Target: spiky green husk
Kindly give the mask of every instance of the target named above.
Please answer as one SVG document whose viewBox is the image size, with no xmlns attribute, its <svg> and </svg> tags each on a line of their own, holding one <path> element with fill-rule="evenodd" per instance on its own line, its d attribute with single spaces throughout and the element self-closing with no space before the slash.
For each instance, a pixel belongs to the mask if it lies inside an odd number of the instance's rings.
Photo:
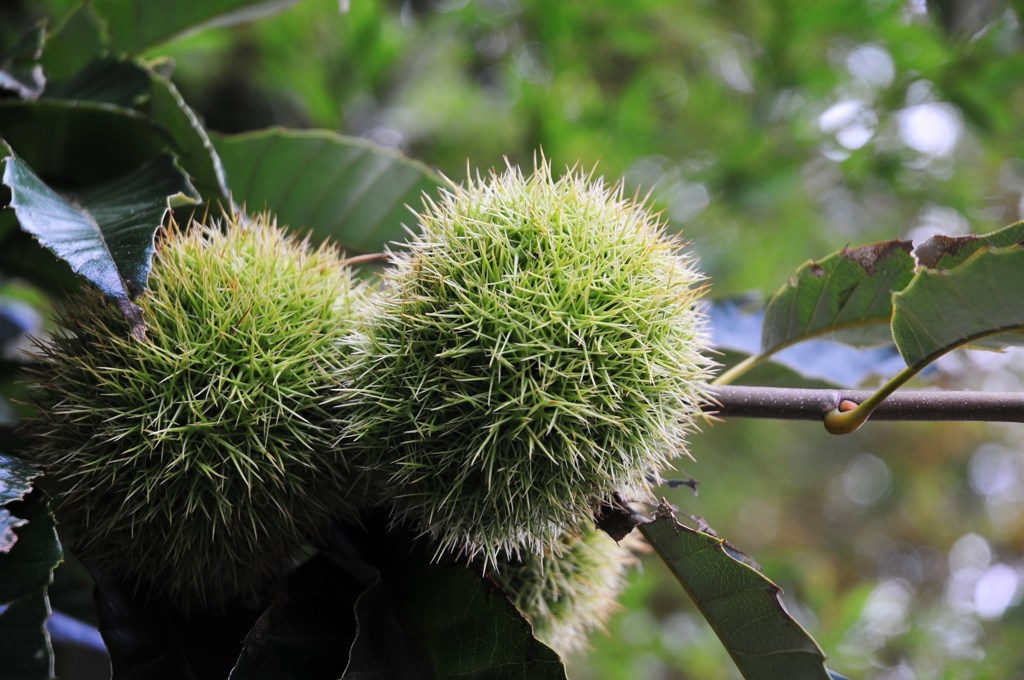
<svg viewBox="0 0 1024 680">
<path fill-rule="evenodd" d="M 369 451 L 370 464 L 389 474 L 396 522 L 406 522 L 434 539 L 441 549 L 489 560 L 554 549 L 562 535 L 590 522 L 593 508 L 617 491 L 637 500 L 649 497 L 649 481 L 685 450 L 685 436 L 699 408 L 711 363 L 705 357 L 704 319 L 696 304 L 704 288 L 690 258 L 643 206 L 587 176 L 570 172 L 556 182 L 543 161 L 528 178 L 515 169 L 470 182 L 426 206 L 419 218 L 421 232 L 386 277 L 367 331 L 353 336 L 353 361 L 346 396 L 351 435 Z"/>
<path fill-rule="evenodd" d="M 494 579 L 533 626 L 536 637 L 563 656 L 585 648 L 590 632 L 603 627 L 617 606 L 618 598 L 625 586 L 627 573 L 638 562 L 630 547 L 632 534 L 621 544 L 617 544 L 603 531 L 589 526 L 580 536 L 564 536 L 556 552 L 527 556 L 522 562 L 502 564 L 492 575 Z"/>
<path fill-rule="evenodd" d="M 146 340 L 131 338 L 117 308 L 92 290 L 69 302 L 61 316 L 64 333 L 41 345 L 40 363 L 31 375 L 40 409 L 38 457 L 61 486 L 59 520 L 77 536 L 77 551 L 184 605 L 215 603 L 257 587 L 297 551 L 304 539 L 335 515 L 353 515 L 361 505 L 364 481 L 336 448 L 332 416 L 321 403 L 334 387 L 340 361 L 339 339 L 352 330 L 362 292 L 332 247 L 315 249 L 286 235 L 264 215 L 245 222 L 233 218 L 227 225 L 168 231 L 154 259 L 149 291 L 138 300 L 147 326 Z"/>
</svg>

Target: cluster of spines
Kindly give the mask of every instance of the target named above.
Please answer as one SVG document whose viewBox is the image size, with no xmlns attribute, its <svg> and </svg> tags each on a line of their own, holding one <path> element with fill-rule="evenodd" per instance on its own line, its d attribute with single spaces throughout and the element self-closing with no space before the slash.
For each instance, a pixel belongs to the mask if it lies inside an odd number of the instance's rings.
<svg viewBox="0 0 1024 680">
<path fill-rule="evenodd" d="M 595 506 L 616 492 L 647 498 L 650 480 L 685 450 L 685 436 L 698 409 L 710 363 L 704 356 L 704 320 L 696 305 L 704 286 L 690 259 L 643 206 L 588 176 L 570 172 L 556 181 L 544 162 L 527 178 L 514 168 L 485 180 L 477 178 L 429 203 L 419 215 L 420 231 L 387 276 L 368 327 L 354 338 L 346 399 L 350 436 L 371 452 L 372 464 L 389 476 L 394 517 L 429 535 L 444 550 L 490 562 L 553 549 L 561 536 L 588 521 Z"/>
<path fill-rule="evenodd" d="M 42 420 L 41 457 L 61 487 L 64 524 L 75 533 L 79 552 L 181 602 L 214 603 L 259 585 L 315 531 L 334 516 L 355 516 L 366 480 L 337 448 L 332 410 L 325 404 L 346 356 L 341 338 L 353 329 L 362 292 L 333 247 L 314 248 L 285 234 L 264 215 L 249 221 L 167 232 L 156 254 L 148 292 L 138 300 L 148 327 L 144 341 L 129 335 L 116 307 L 91 291 L 71 301 L 60 318 L 65 331 L 40 347 L 41 364 L 33 371 Z"/>
</svg>

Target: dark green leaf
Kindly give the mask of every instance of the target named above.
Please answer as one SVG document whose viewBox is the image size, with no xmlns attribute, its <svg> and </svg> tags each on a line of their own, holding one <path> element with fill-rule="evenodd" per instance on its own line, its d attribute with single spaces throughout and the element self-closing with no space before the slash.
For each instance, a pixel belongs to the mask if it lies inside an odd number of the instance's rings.
<svg viewBox="0 0 1024 680">
<path fill-rule="evenodd" d="M 889 341 L 888 325 L 892 314 L 891 292 L 907 286 L 913 276 L 914 261 L 910 254 L 911 244 L 907 241 L 889 241 L 851 249 L 846 248 L 819 261 L 805 263 L 768 303 L 762 335 L 761 352 L 767 354 L 811 337 L 840 333 L 844 341 L 870 344 Z"/>
<path fill-rule="evenodd" d="M 423 192 L 435 192 L 443 180 L 425 166 L 365 142 L 324 131 L 301 132 L 272 129 L 255 133 L 215 137 L 214 142 L 223 162 L 235 201 L 254 211 L 269 209 L 285 224 L 297 229 L 308 230 L 318 238 L 331 238 L 350 253 L 378 252 L 389 242 L 404 239 L 403 224 L 411 224 L 413 219 L 406 206 L 420 207 Z"/>
<path fill-rule="evenodd" d="M 44 626 L 49 613 L 46 589 L 52 578 L 53 571 L 63 558 L 50 505 L 41 491 L 36 490 L 26 495 L 26 486 L 36 473 L 22 464 L 0 455 L 0 473 L 6 476 L 0 480 L 0 489 L 5 501 L 21 498 L 0 506 L 0 518 L 7 513 L 18 520 L 12 527 L 18 539 L 0 552 L 0 660 L 0 679 L 39 680 L 53 677 L 53 660 L 49 637 Z"/>
<path fill-rule="evenodd" d="M 0 135 L 21 158 L 46 182 L 63 189 L 87 187 L 133 172 L 141 165 L 165 152 L 171 140 L 166 133 L 150 119 L 134 109 L 99 102 L 56 100 L 43 98 L 34 102 L 11 100 L 0 102 Z"/>
<path fill-rule="evenodd" d="M 188 173 L 193 184 L 206 201 L 211 204 L 219 202 L 227 205 L 230 195 L 220 160 L 202 124 L 169 79 L 159 73 L 155 67 L 144 67 L 133 61 L 106 58 L 94 61 L 73 77 L 47 87 L 45 99 L 60 100 L 63 106 L 80 107 L 82 102 L 93 102 L 114 109 L 146 126 L 144 148 L 168 148 L 177 156 L 179 164 Z M 136 139 L 141 131 L 128 136 L 120 126 L 116 135 L 103 141 L 113 154 L 131 153 L 138 143 Z M 22 118 L 39 116 L 40 110 L 25 108 Z"/>
<path fill-rule="evenodd" d="M 12 92 L 21 98 L 29 100 L 37 98 L 42 92 L 46 82 L 42 67 L 38 62 L 41 54 L 45 33 L 44 28 L 40 25 L 24 36 L 10 48 L 0 54 L 0 89 Z"/>
<path fill-rule="evenodd" d="M 960 265 L 951 269 L 921 269 L 907 288 L 895 296 L 892 332 L 898 348 L 909 367 L 923 366 L 949 350 L 965 344 L 980 344 L 991 347 L 1024 344 L 1024 296 L 1019 295 L 1024 288 L 1024 247 L 1015 245 L 1010 247 L 994 249 L 987 247 L 977 250 Z"/>
<path fill-rule="evenodd" d="M 23 229 L 34 235 L 40 243 L 70 264 L 72 269 L 92 283 L 126 310 L 131 297 L 145 289 L 153 252 L 155 233 L 170 206 L 192 201 L 196 193 L 171 157 L 163 156 L 146 164 L 130 175 L 79 194 L 77 198 L 61 195 L 48 186 L 17 156 L 6 157 L 3 181 L 12 191 L 11 204 Z M 141 332 L 140 319 L 131 318 L 134 333 Z"/>
<path fill-rule="evenodd" d="M 0 604 L 6 603 L 48 585 L 54 568 L 59 564 L 62 558 L 62 549 L 57 537 L 54 519 L 49 504 L 41 491 L 36 490 L 24 499 L 7 505 L 5 510 L 20 521 L 13 527 L 18 539 L 6 552 L 0 552 Z"/>
<path fill-rule="evenodd" d="M 242 652 L 229 677 L 233 680 L 304 680 L 316 678 L 340 678 L 345 667 L 349 646 L 355 634 L 354 600 L 364 588 L 336 564 L 324 557 L 315 557 L 300 568 L 289 578 L 286 590 L 282 590 L 273 603 L 260 617 L 245 638 Z"/>
<path fill-rule="evenodd" d="M 32 482 L 41 474 L 40 470 L 31 464 L 19 458 L 0 454 L 0 508 L 12 502 L 24 499 L 32 489 Z"/>
<path fill-rule="evenodd" d="M 323 606 L 342 607 L 350 616 L 355 613 L 343 680 L 449 680 L 565 680 L 565 671 L 555 652 L 533 638 L 532 628 L 495 584 L 482 577 L 474 565 L 435 565 L 414 536 L 399 529 L 386 530 L 386 517 L 368 516 L 364 527 L 334 531 L 326 551 L 349 590 L 326 600 Z M 276 635 L 283 636 L 288 630 L 281 626 Z"/>
<path fill-rule="evenodd" d="M 663 507 L 656 513 L 654 522 L 639 525 L 640 530 L 677 578 L 718 636 L 746 680 L 829 680 L 830 676 L 824 665 L 825 657 L 819 646 L 785 609 L 779 598 L 781 591 L 747 557 L 707 530 L 695 530 L 679 523 L 668 508 Z"/>
<path fill-rule="evenodd" d="M 143 99 L 148 96 L 150 88 L 150 75 L 144 68 L 134 62 L 107 58 L 94 61 L 69 79 L 50 83 L 45 92 L 45 97 L 49 99 L 61 99 L 73 101 L 87 101 L 102 102 L 129 108 L 136 106 Z"/>
<path fill-rule="evenodd" d="M 394 607 L 412 649 L 418 649 L 429 665 L 429 672 L 424 676 L 436 680 L 564 680 L 567 674 L 557 654 L 533 637 L 532 629 L 498 588 L 466 566 L 432 564 L 423 556 L 409 560 L 401 577 L 386 574 L 382 583 L 387 599 Z M 382 678 L 371 669 L 349 666 L 345 678 Z M 353 660 L 360 658 L 355 647 L 368 642 L 362 627 L 354 645 Z"/>
<path fill-rule="evenodd" d="M 219 202 L 225 206 L 230 206 L 230 193 L 221 160 L 207 132 L 198 118 L 169 79 L 152 70 L 148 73 L 150 80 L 150 100 L 148 112 L 151 118 L 165 130 L 173 141 L 173 147 L 181 165 L 189 174 L 193 184 L 208 205 L 212 206 Z"/>
<path fill-rule="evenodd" d="M 226 677 L 241 648 L 241 641 L 259 614 L 237 603 L 226 603 L 224 607 L 216 610 L 190 610 L 186 615 L 159 596 L 140 591 L 108 570 L 84 560 L 96 583 L 95 598 L 100 630 L 110 656 L 113 680 L 195 680 Z"/>
<path fill-rule="evenodd" d="M 104 40 L 102 23 L 93 10 L 90 3 L 84 3 L 75 8 L 66 18 L 47 35 L 41 60 L 45 70 L 51 79 L 63 79 L 71 77 L 104 52 Z"/>
<path fill-rule="evenodd" d="M 126 52 L 134 54 L 179 35 L 201 29 L 207 26 L 221 26 L 249 21 L 276 13 L 295 4 L 298 0 L 176 0 L 172 2 L 125 2 L 121 0 L 94 0 L 92 4 L 97 14 L 104 20 L 109 38 L 109 49 L 115 53 Z"/>
<path fill-rule="evenodd" d="M 40 588 L 9 603 L 0 613 L 0 680 L 48 680 L 54 677 L 53 653 L 50 639 L 44 624 L 50 612 L 45 588 Z"/>
<path fill-rule="evenodd" d="M 1008 246 L 1024 242 L 1024 222 L 1019 222 L 992 233 L 981 235 L 971 235 L 956 237 L 937 235 L 927 240 L 916 248 L 914 253 L 921 267 L 937 269 L 951 269 L 963 263 L 976 251 L 986 246 L 995 248 Z"/>
<path fill-rule="evenodd" d="M 355 604 L 355 619 L 358 623 L 358 632 L 352 644 L 343 680 L 385 680 L 398 677 L 414 680 L 431 680 L 430 662 L 416 649 L 403 628 L 394 609 L 388 601 L 388 588 L 382 581 L 380 571 L 363 564 L 366 589 L 359 596 Z"/>
</svg>

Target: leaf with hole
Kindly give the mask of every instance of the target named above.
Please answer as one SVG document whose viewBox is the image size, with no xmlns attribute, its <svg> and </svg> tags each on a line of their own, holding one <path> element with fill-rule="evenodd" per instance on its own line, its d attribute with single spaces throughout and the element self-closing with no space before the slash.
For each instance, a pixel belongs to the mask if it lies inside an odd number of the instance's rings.
<svg viewBox="0 0 1024 680">
<path fill-rule="evenodd" d="M 941 235 L 934 236 L 916 247 L 914 253 L 921 267 L 932 269 L 951 269 L 963 263 L 974 253 L 984 247 L 999 248 L 1024 242 L 1024 222 L 1019 222 L 991 233 L 983 235 L 970 235 L 953 237 Z"/>
<path fill-rule="evenodd" d="M 789 282 L 774 295 L 767 305 L 761 343 L 761 353 L 769 354 L 800 341 L 829 334 L 839 334 L 842 341 L 859 344 L 878 344 L 890 341 L 888 326 L 892 314 L 891 292 L 905 288 L 913 276 L 914 264 L 909 241 L 888 241 L 855 248 L 845 248 L 819 261 L 805 263 Z"/>
<path fill-rule="evenodd" d="M 1024 345 L 1024 298 L 1019 293 L 1024 287 L 1024 246 L 1015 245 L 1003 248 L 982 247 L 953 269 L 922 269 L 906 289 L 894 296 L 892 332 L 898 348 L 908 366 L 913 368 L 925 366 L 939 356 L 957 347 L 969 344 L 995 348 Z"/>
</svg>

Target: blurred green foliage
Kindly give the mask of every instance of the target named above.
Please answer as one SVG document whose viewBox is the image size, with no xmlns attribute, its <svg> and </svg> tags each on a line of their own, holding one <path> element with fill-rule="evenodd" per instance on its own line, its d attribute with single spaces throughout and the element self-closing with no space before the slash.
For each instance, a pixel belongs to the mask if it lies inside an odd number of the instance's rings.
<svg viewBox="0 0 1024 680">
<path fill-rule="evenodd" d="M 1024 183 L 1024 5 L 990 0 L 872 0 L 671 2 L 667 0 L 541 2 L 537 0 L 354 0 L 345 14 L 334 0 L 306 0 L 270 20 L 186 37 L 158 51 L 176 58 L 175 80 L 212 129 L 230 132 L 278 125 L 332 128 L 401 149 L 458 180 L 471 168 L 528 162 L 540 147 L 556 166 L 578 163 L 652 197 L 672 225 L 693 241 L 717 295 L 774 291 L 799 264 L 845 246 L 881 239 L 989 231 L 1021 218 Z M 829 666 L 857 678 L 1020 678 L 1024 627 L 1024 459 L 1019 426 L 871 424 L 849 438 L 831 438 L 817 425 L 735 421 L 709 424 L 692 438 L 695 461 L 679 473 L 699 479 L 701 495 L 666 488 L 665 496 L 755 556 L 787 592 L 787 603 L 832 657 Z M 714 679 L 735 677 L 725 652 L 664 569 L 653 559 L 631 588 L 607 638 L 573 662 L 574 678 Z M 959 355 L 944 363 L 932 382 L 992 389 L 1022 389 L 1020 355 Z"/>
</svg>

